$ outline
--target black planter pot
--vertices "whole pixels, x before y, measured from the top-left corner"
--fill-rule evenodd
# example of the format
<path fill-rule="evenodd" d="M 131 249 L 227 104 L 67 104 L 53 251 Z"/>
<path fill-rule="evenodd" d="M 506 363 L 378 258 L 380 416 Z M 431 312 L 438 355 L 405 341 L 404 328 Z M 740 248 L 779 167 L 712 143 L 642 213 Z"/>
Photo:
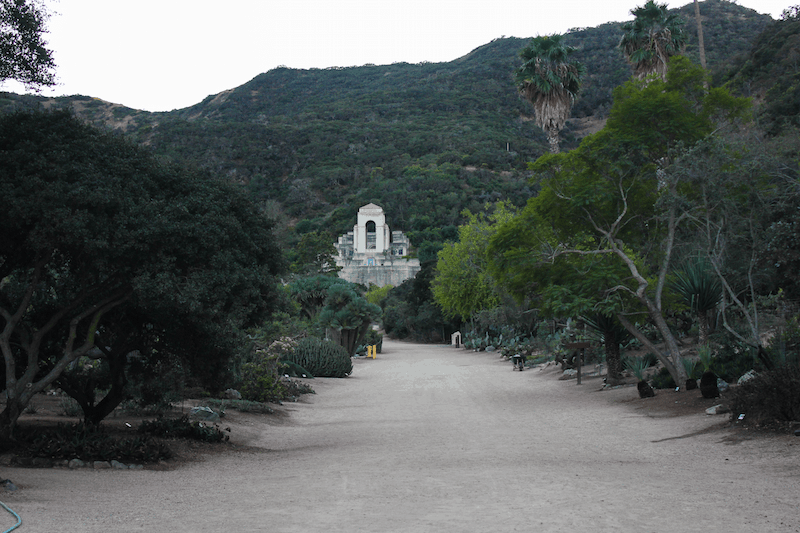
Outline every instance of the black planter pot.
<path fill-rule="evenodd" d="M 699 388 L 703 397 L 708 399 L 715 398 L 720 396 L 719 390 L 717 384 L 717 375 L 710 371 L 706 371 L 701 377 Z"/>
<path fill-rule="evenodd" d="M 645 381 L 638 381 L 637 387 L 640 398 L 647 398 L 654 397 L 655 395 L 654 391 L 650 385 Z"/>
<path fill-rule="evenodd" d="M 688 378 L 686 382 L 686 390 L 693 390 L 697 388 L 698 386 L 697 381 L 696 379 Z"/>

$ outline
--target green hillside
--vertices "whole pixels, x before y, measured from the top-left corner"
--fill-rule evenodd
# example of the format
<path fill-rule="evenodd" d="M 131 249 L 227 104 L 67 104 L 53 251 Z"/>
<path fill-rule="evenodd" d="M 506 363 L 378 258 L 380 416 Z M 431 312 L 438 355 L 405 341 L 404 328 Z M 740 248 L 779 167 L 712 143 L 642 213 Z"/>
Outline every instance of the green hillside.
<path fill-rule="evenodd" d="M 126 132 L 162 156 L 182 163 L 208 168 L 248 187 L 255 198 L 288 229 L 282 237 L 286 245 L 297 241 L 299 233 L 319 230 L 335 235 L 351 227 L 358 207 L 371 201 L 384 206 L 392 226 L 406 230 L 418 246 L 428 242 L 430 251 L 451 233 L 465 208 L 476 211 L 486 202 L 505 198 L 521 206 L 532 193 L 527 184 L 526 163 L 547 151 L 545 134 L 532 123 L 530 105 L 517 95 L 511 74 L 519 62 L 517 55 L 528 39 L 501 38 L 451 62 L 302 70 L 278 68 L 259 75 L 244 85 L 210 97 L 191 107 L 167 113 L 147 113 L 83 96 L 47 100 L 33 96 L 0 95 L 0 109 L 21 105 L 72 106 L 81 117 Z M 600 127 L 610 106 L 612 89 L 630 77 L 630 70 L 616 47 L 621 34 L 619 22 L 574 30 L 567 34 L 567 42 L 578 48 L 577 59 L 587 66 L 587 75 L 571 121 L 562 133 L 564 150 L 575 147 L 582 136 Z M 709 69 L 716 73 L 727 72 L 738 58 L 748 55 L 758 34 L 773 20 L 725 0 L 707 0 L 701 4 Z M 687 20 L 688 56 L 697 55 L 693 3 L 679 9 Z"/>

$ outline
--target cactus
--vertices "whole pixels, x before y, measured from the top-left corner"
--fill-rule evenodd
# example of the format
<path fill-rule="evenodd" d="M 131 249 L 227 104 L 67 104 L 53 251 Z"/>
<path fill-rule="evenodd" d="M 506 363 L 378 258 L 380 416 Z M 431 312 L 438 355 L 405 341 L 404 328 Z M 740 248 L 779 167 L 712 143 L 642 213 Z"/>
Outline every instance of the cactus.
<path fill-rule="evenodd" d="M 313 337 L 307 337 L 299 341 L 293 352 L 287 355 L 286 360 L 299 365 L 310 372 L 314 377 L 345 377 L 351 373 L 353 367 L 351 358 L 344 348 L 332 342 Z"/>

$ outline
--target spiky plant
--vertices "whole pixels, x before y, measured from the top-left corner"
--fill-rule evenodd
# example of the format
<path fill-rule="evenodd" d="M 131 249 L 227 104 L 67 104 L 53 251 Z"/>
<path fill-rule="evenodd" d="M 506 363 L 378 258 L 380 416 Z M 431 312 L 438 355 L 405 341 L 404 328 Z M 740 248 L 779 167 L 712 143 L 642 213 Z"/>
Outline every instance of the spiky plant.
<path fill-rule="evenodd" d="M 625 360 L 625 366 L 640 382 L 645 381 L 645 371 L 650 367 L 650 363 L 647 357 L 634 357 Z"/>
<path fill-rule="evenodd" d="M 624 33 L 618 46 L 632 66 L 636 77 L 642 79 L 653 74 L 658 74 L 666 82 L 667 65 L 669 57 L 681 53 L 686 43 L 686 35 L 683 30 L 684 20 L 676 14 L 670 14 L 667 9 L 667 3 L 660 4 L 652 0 L 648 0 L 644 5 L 631 10 L 631 14 L 635 16 L 635 20 L 627 22 L 622 25 Z"/>
<path fill-rule="evenodd" d="M 700 344 L 704 345 L 708 343 L 709 329 L 708 312 L 716 308 L 722 298 L 723 293 L 721 282 L 705 258 L 700 257 L 687 261 L 680 270 L 675 273 L 675 278 L 671 285 L 674 290 L 681 296 L 684 302 L 697 317 L 699 326 L 698 336 Z"/>
<path fill-rule="evenodd" d="M 533 39 L 519 54 L 524 62 L 515 72 L 515 80 L 520 92 L 534 107 L 536 124 L 543 129 L 547 136 L 551 152 L 559 153 L 559 134 L 570 114 L 571 108 L 578 93 L 585 70 L 584 66 L 570 57 L 576 49 L 563 43 L 563 36 L 559 34 L 548 36 L 540 36 Z"/>

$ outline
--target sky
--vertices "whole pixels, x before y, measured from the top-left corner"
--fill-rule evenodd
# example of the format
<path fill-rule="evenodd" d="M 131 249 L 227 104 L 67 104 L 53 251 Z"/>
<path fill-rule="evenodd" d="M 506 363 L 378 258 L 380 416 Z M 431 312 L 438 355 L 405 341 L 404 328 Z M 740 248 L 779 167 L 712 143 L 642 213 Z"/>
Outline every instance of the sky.
<path fill-rule="evenodd" d="M 57 87 L 40 90 L 43 96 L 87 95 L 140 110 L 167 111 L 188 107 L 211 95 L 242 85 L 259 74 L 280 66 L 300 69 L 390 64 L 397 62 L 447 62 L 458 58 L 498 37 L 531 37 L 632 19 L 629 11 L 646 0 L 163 0 L 42 0 L 52 14 L 46 37 L 56 63 Z M 797 0 L 733 0 L 739 4 L 776 18 Z M 5 82 L 0 90 L 22 93 L 25 89 L 14 82 Z M 667 1 L 670 8 L 683 6 L 691 0 Z"/>

